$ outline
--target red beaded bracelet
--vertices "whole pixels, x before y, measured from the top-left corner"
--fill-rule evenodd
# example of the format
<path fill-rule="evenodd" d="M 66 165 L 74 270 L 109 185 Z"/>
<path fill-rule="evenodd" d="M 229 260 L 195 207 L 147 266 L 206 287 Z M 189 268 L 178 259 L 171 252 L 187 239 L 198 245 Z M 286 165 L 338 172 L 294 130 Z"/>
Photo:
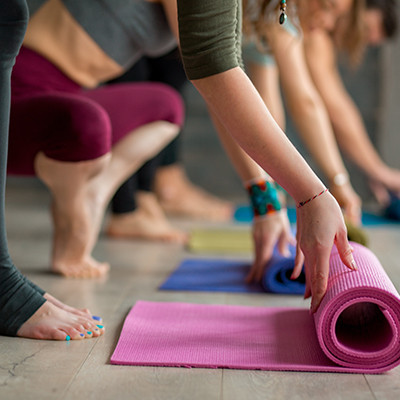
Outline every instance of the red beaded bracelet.
<path fill-rule="evenodd" d="M 299 208 L 310 202 L 316 198 L 320 196 L 328 191 L 328 188 L 325 189 L 318 194 L 312 197 L 305 201 L 301 202 L 300 201 L 297 205 L 297 208 Z"/>

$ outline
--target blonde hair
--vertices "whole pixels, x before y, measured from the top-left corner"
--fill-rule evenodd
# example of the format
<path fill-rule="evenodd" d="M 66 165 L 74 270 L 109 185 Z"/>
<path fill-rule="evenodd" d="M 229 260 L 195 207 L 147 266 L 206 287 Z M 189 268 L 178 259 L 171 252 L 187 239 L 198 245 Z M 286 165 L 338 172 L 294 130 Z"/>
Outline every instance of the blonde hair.
<path fill-rule="evenodd" d="M 365 30 L 363 18 L 363 13 L 366 7 L 365 0 L 353 0 L 352 8 L 350 12 L 346 17 L 339 21 L 339 27 L 337 35 L 335 35 L 335 43 L 339 51 L 342 51 L 347 57 L 353 67 L 357 66 L 361 61 L 366 45 Z"/>
<path fill-rule="evenodd" d="M 243 8 L 243 32 L 246 37 L 254 41 L 261 51 L 266 50 L 268 46 L 267 47 L 266 31 L 268 27 L 274 24 L 279 25 L 279 18 L 280 0 L 242 0 Z M 294 11 L 294 1 L 288 0 L 287 13 L 290 18 L 295 25 L 299 25 L 297 21 L 296 14 Z"/>

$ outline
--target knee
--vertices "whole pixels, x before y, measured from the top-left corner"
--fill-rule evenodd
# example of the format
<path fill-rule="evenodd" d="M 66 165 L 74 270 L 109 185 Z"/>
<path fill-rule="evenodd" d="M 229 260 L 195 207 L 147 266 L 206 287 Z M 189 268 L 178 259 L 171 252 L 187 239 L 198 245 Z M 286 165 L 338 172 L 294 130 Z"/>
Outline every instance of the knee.
<path fill-rule="evenodd" d="M 157 92 L 154 97 L 156 100 L 155 108 L 158 112 L 155 114 L 159 117 L 157 119 L 169 122 L 175 125 L 181 126 L 183 124 L 184 114 L 184 105 L 182 99 L 180 95 L 176 90 L 169 86 L 160 83 L 155 85 L 157 85 L 155 89 Z"/>
<path fill-rule="evenodd" d="M 29 11 L 25 0 L 8 0 L 2 3 L 0 10 L 0 37 L 1 55 L 2 61 L 13 61 L 13 60 L 17 54 L 22 43 L 29 18 Z"/>
<path fill-rule="evenodd" d="M 54 143 L 50 138 L 51 145 L 43 152 L 49 157 L 60 161 L 75 162 L 92 160 L 100 157 L 110 152 L 111 148 L 111 126 L 109 118 L 106 112 L 100 107 L 90 102 L 84 101 L 72 109 L 61 110 L 61 112 L 56 114 L 53 125 L 54 134 L 56 138 Z"/>

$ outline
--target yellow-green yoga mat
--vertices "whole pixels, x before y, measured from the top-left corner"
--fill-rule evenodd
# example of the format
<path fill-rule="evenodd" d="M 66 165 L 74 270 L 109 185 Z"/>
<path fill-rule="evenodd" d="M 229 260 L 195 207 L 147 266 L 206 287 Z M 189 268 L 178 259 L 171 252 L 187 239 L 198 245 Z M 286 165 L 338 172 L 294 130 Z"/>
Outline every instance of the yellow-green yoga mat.
<path fill-rule="evenodd" d="M 191 234 L 188 246 L 190 251 L 197 253 L 244 253 L 249 253 L 253 252 L 253 245 L 251 233 L 250 229 L 199 229 L 193 231 Z"/>

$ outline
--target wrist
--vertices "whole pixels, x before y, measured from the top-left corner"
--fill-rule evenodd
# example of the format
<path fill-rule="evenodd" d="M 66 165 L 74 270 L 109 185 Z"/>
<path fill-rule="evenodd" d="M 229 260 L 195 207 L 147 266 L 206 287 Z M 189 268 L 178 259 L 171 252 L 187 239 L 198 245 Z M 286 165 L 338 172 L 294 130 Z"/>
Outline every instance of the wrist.
<path fill-rule="evenodd" d="M 329 180 L 329 185 L 330 187 L 334 186 L 339 187 L 343 186 L 349 183 L 349 176 L 347 172 L 341 172 L 336 174 L 330 179 Z"/>
<path fill-rule="evenodd" d="M 385 182 L 387 176 L 390 172 L 390 168 L 386 165 L 380 165 L 372 171 L 368 173 L 368 175 L 369 179 L 370 179 L 377 182 L 381 182 L 381 183 Z"/>
<path fill-rule="evenodd" d="M 248 192 L 250 199 L 251 204 L 255 218 L 260 218 L 268 216 L 274 214 L 278 212 L 283 208 L 279 198 L 278 190 L 276 185 L 274 181 L 270 180 L 266 180 L 264 177 L 259 179 L 254 179 L 250 181 L 246 182 L 246 188 Z"/>

